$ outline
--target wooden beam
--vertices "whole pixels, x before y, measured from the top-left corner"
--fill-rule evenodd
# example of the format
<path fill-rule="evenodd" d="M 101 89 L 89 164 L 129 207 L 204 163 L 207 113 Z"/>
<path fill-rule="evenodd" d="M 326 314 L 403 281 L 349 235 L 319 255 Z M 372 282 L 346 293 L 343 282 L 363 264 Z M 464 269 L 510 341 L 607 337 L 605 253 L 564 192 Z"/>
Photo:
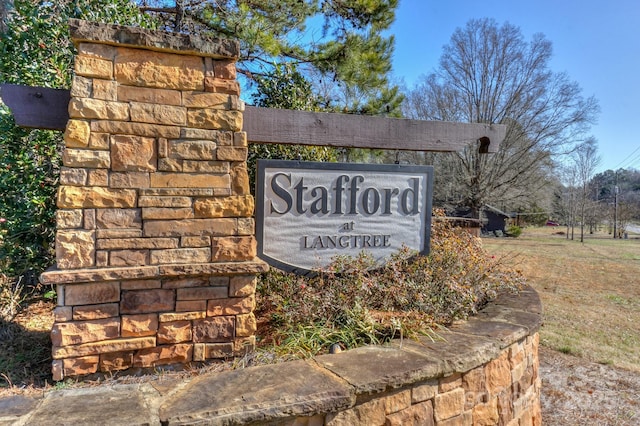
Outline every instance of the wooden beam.
<path fill-rule="evenodd" d="M 12 111 L 16 124 L 23 127 L 56 130 L 64 130 L 67 122 L 69 118 L 68 113 L 68 106 L 70 99 L 70 94 L 69 90 L 6 84 L 0 86 L 0 96 L 2 100 Z"/>
<path fill-rule="evenodd" d="M 497 152 L 499 145 L 506 136 L 506 126 L 416 120 L 345 114 L 309 112 L 247 106 L 244 115 L 244 129 L 250 142 L 331 146 L 343 147 L 444 152 L 461 150 L 471 143 L 478 143 L 484 152 Z"/>
<path fill-rule="evenodd" d="M 361 148 L 444 152 L 461 150 L 470 144 L 476 144 L 482 152 L 496 153 L 506 134 L 506 126 L 403 119 L 345 114 L 298 111 L 247 106 L 244 115 L 244 127 L 249 143 L 293 144 Z M 12 110 L 17 124 L 24 127 L 64 130 L 68 119 L 68 104 L 70 99 L 69 90 L 1 84 L 0 96 L 5 104 Z"/>

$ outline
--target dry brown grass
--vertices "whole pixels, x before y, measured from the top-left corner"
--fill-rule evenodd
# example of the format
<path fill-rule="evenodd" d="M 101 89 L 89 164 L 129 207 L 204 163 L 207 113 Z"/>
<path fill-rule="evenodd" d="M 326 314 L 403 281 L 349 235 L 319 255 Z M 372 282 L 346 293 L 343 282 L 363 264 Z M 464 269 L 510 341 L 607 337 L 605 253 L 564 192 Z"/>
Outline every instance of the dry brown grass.
<path fill-rule="evenodd" d="M 633 236 L 626 240 L 615 240 L 605 233 L 586 236 L 585 242 L 567 240 L 565 235 L 558 235 L 565 229 L 545 227 L 541 228 L 526 228 L 520 238 L 488 238 L 483 240 L 484 247 L 491 254 L 510 257 L 516 268 L 521 270 L 531 285 L 540 293 L 544 310 L 544 325 L 541 330 L 541 341 L 543 345 L 561 352 L 578 356 L 588 360 L 640 372 L 640 238 Z"/>

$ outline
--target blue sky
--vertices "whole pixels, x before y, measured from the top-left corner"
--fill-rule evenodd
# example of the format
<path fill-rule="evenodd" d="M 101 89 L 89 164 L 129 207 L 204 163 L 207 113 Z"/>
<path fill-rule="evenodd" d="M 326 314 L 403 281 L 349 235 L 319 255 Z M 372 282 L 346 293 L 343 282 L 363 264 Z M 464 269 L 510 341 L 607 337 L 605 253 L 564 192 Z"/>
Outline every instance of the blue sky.
<path fill-rule="evenodd" d="M 554 54 L 550 66 L 553 71 L 565 72 L 580 85 L 585 96 L 594 96 L 599 102 L 601 110 L 597 124 L 592 127 L 592 134 L 598 141 L 601 160 L 599 171 L 624 167 L 640 168 L 640 132 L 635 129 L 640 117 L 640 0 L 594 1 L 590 0 L 401 0 L 392 29 L 396 41 L 393 68 L 394 76 L 404 80 L 408 87 L 412 87 L 420 75 L 425 74 L 437 67 L 442 50 L 456 28 L 463 27 L 470 19 L 489 17 L 501 24 L 507 21 L 519 27 L 528 41 L 534 33 L 542 33 L 552 42 Z"/>

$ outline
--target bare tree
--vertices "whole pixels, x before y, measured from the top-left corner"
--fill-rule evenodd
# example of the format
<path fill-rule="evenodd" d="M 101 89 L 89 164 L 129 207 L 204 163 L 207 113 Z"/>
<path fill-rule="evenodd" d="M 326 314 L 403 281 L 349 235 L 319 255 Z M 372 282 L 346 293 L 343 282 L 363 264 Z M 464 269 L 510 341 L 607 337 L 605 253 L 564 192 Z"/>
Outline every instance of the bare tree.
<path fill-rule="evenodd" d="M 617 238 L 623 238 L 627 232 L 628 225 L 632 222 L 634 214 L 636 213 L 638 206 L 637 204 L 627 200 L 618 201 L 617 210 Z"/>
<path fill-rule="evenodd" d="M 579 183 L 577 166 L 573 163 L 569 163 L 560 170 L 560 174 L 562 179 L 563 185 L 561 192 L 561 198 L 564 221 L 566 225 L 566 233 L 567 239 L 573 240 L 574 236 L 578 206 Z"/>
<path fill-rule="evenodd" d="M 519 28 L 507 23 L 499 26 L 491 19 L 470 20 L 465 28 L 457 29 L 444 49 L 439 66 L 434 72 L 426 76 L 408 93 L 404 111 L 406 116 L 423 119 L 507 125 L 507 134 L 497 154 L 481 156 L 476 146 L 457 154 L 440 156 L 434 165 L 439 169 L 454 170 L 461 197 L 459 203 L 469 206 L 476 215 L 485 202 L 507 202 L 527 199 L 531 193 L 548 184 L 546 174 L 552 166 L 549 156 L 559 153 L 568 153 L 579 142 L 599 111 L 596 99 L 582 97 L 580 87 L 565 74 L 550 72 L 548 65 L 552 52 L 551 43 L 540 34 L 534 35 L 530 42 L 525 41 Z"/>
<path fill-rule="evenodd" d="M 577 147 L 572 156 L 576 172 L 579 185 L 581 189 L 579 201 L 580 213 L 580 241 L 584 242 L 584 229 L 586 218 L 586 210 L 590 200 L 590 183 L 601 160 L 601 158 L 598 153 L 598 149 L 596 140 L 592 136 L 583 143 Z"/>

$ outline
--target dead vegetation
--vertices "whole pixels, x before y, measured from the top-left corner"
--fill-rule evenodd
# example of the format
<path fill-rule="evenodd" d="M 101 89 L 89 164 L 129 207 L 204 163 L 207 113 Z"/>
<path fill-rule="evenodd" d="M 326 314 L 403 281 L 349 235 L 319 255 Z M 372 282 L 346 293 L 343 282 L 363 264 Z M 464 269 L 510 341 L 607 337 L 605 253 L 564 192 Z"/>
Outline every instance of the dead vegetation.
<path fill-rule="evenodd" d="M 28 304 L 11 320 L 0 319 L 0 396 L 3 388 L 17 390 L 45 388 L 52 383 L 51 376 L 51 342 L 49 334 L 53 321 L 53 302 L 35 301 Z"/>
<path fill-rule="evenodd" d="M 615 240 L 605 233 L 585 236 L 585 243 L 567 240 L 565 236 L 557 235 L 555 228 L 526 228 L 520 238 L 483 239 L 485 249 L 497 255 L 509 255 L 513 260 L 514 266 L 522 271 L 530 284 L 539 292 L 544 307 L 544 325 L 541 331 L 541 343 L 554 350 L 581 357 L 591 361 L 623 368 L 640 373 L 640 284 L 638 280 L 640 273 L 640 239 Z"/>

